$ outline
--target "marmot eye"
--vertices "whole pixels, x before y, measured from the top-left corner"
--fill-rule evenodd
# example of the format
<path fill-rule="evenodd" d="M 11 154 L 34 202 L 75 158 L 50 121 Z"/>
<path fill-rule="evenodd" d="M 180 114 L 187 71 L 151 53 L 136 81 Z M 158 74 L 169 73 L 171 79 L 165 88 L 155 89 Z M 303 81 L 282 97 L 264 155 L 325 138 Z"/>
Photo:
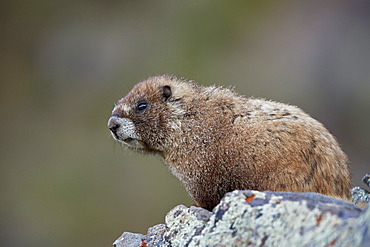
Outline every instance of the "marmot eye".
<path fill-rule="evenodd" d="M 136 109 L 138 110 L 136 111 L 140 111 L 139 112 L 144 110 L 148 107 L 148 103 L 144 102 L 142 103 L 140 103 L 138 104 Z"/>

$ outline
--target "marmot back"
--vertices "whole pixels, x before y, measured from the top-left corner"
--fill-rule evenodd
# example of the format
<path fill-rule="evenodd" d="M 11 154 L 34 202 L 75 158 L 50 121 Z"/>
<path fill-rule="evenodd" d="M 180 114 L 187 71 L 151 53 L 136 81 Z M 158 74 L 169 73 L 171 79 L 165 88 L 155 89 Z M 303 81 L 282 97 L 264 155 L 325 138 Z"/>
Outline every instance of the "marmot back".
<path fill-rule="evenodd" d="M 124 98 L 120 99 L 114 108 L 108 126 L 114 138 L 134 150 L 143 153 L 150 153 L 160 156 L 173 174 L 180 180 L 191 197 L 198 206 L 211 210 L 227 192 L 239 189 L 303 192 L 315 192 L 330 196 L 348 200 L 351 176 L 347 158 L 335 139 L 322 124 L 312 118 L 297 107 L 262 99 L 245 98 L 228 89 L 220 87 L 203 87 L 192 82 L 165 75 L 164 76 L 152 77 L 137 84 Z"/>

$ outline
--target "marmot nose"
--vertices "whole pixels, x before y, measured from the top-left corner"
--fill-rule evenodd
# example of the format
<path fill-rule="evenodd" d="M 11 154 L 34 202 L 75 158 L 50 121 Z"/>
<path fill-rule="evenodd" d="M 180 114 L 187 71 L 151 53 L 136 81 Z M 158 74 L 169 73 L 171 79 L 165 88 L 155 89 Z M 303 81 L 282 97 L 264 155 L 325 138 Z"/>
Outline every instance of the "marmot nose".
<path fill-rule="evenodd" d="M 119 127 L 120 128 L 121 126 L 119 122 L 118 123 L 118 118 L 116 116 L 112 116 L 109 120 L 108 123 L 108 127 L 112 133 L 116 134 L 116 133 Z"/>

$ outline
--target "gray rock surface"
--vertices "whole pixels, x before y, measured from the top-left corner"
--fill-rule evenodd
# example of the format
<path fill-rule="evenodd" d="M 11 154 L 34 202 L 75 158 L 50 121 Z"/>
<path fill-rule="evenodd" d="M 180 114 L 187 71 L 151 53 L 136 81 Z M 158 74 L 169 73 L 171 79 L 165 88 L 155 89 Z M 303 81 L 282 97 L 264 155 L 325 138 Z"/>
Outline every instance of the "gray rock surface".
<path fill-rule="evenodd" d="M 355 203 L 369 203 L 370 201 L 370 195 L 369 191 L 359 187 L 355 187 L 351 189 L 351 200 Z M 366 174 L 363 178 L 362 181 L 368 186 L 366 187 L 370 187 L 370 174 Z"/>
<path fill-rule="evenodd" d="M 158 225 L 148 229 L 148 233 L 144 235 L 125 232 L 114 243 L 115 247 L 162 246 L 170 247 L 183 246 L 302 246 L 370 246 L 370 209 L 369 205 L 362 209 L 348 202 L 328 197 L 315 193 L 303 193 L 259 191 L 247 190 L 243 191 L 235 191 L 227 194 L 211 213 L 203 208 L 193 207 L 188 208 L 181 205 L 175 207 L 166 215 L 165 224 Z"/>

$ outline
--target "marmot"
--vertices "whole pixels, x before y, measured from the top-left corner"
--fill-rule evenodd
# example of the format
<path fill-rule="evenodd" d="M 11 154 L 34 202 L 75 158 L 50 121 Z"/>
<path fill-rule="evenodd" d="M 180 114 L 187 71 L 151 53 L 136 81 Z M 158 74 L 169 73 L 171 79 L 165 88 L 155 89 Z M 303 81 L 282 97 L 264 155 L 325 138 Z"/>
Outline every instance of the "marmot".
<path fill-rule="evenodd" d="M 238 189 L 302 192 L 315 192 L 334 197 L 349 200 L 351 177 L 347 158 L 335 139 L 323 125 L 295 106 L 256 98 L 247 98 L 237 94 L 232 89 L 214 86 L 206 87 L 198 85 L 194 82 L 168 75 L 163 75 L 150 78 L 139 83 L 123 98 L 118 101 L 108 122 L 108 126 L 113 137 L 133 150 L 143 153 L 151 153 L 161 157 L 173 175 L 179 179 L 197 206 L 212 210 L 226 193 Z"/>

